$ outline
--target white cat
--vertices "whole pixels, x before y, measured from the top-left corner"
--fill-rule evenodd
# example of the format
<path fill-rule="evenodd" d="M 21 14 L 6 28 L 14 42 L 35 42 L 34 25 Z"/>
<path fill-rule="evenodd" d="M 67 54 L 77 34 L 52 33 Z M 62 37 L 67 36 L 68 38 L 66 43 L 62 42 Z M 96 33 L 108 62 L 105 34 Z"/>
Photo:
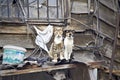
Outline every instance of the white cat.
<path fill-rule="evenodd" d="M 64 49 L 65 47 L 64 52 L 64 57 L 67 61 L 68 60 L 71 58 L 71 55 L 73 51 L 74 41 L 73 34 L 73 30 L 67 30 L 66 32 L 66 36 L 64 40 Z"/>

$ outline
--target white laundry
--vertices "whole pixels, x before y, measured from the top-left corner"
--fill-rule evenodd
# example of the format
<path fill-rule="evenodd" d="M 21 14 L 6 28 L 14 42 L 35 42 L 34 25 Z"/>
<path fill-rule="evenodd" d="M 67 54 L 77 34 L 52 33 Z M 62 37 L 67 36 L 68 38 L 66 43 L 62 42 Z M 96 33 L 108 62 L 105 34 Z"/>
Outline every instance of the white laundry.
<path fill-rule="evenodd" d="M 89 70 L 90 80 L 97 80 L 97 68 L 93 69 L 91 69 Z"/>
<path fill-rule="evenodd" d="M 46 44 L 50 41 L 53 34 L 53 26 L 49 25 L 48 26 L 45 30 L 42 31 L 35 27 L 37 26 L 34 26 L 35 31 L 36 29 L 37 35 L 35 41 L 36 44 L 47 52 L 48 52 L 48 48 L 47 48 Z"/>

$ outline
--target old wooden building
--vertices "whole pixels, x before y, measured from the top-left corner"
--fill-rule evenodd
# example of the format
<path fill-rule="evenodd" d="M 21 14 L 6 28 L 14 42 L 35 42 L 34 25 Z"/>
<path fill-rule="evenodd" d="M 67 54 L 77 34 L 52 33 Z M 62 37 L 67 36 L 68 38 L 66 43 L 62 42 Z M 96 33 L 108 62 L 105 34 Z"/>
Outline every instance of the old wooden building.
<path fill-rule="evenodd" d="M 0 80 L 55 80 L 120 80 L 120 4 L 119 0 L 0 0 L 0 54 L 0 64 L 1 62 L 0 69 Z M 48 56 L 48 55 L 40 46 L 36 45 L 35 39 L 36 41 L 37 32 L 34 28 L 34 26 L 38 28 L 39 30 L 44 31 L 47 27 L 48 25 L 52 25 L 54 29 L 59 27 L 63 29 L 63 32 L 67 30 L 73 30 L 74 32 L 73 36 L 74 38 L 74 45 L 72 55 L 73 53 L 73 61 L 69 63 L 61 63 L 58 65 L 52 65 L 55 63 L 49 63 L 50 65 L 48 66 L 47 62 L 43 65 L 37 68 L 32 66 L 26 69 L 19 70 L 15 68 L 17 67 L 15 66 L 8 65 L 2 63 L 4 51 L 5 48 L 2 48 L 6 45 L 10 45 L 19 46 L 24 48 L 28 51 L 25 54 L 25 58 L 32 55 L 37 54 L 34 56 L 40 57 L 40 59 L 43 59 L 39 56 Z M 47 43 L 47 47 L 48 49 L 49 50 L 54 38 L 54 36 L 52 36 L 51 40 Z M 47 37 L 45 37 L 46 41 Z M 62 74 L 64 71 L 64 75 Z"/>

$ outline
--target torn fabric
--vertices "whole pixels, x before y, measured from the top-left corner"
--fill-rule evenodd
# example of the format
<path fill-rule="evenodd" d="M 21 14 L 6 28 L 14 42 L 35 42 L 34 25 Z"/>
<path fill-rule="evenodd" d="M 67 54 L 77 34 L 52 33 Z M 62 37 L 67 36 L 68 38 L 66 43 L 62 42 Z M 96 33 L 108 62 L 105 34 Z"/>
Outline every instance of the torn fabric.
<path fill-rule="evenodd" d="M 49 25 L 48 25 L 46 29 L 42 31 L 35 27 L 37 26 L 34 26 L 35 31 L 36 29 L 37 35 L 35 41 L 36 44 L 47 52 L 48 52 L 48 48 L 47 48 L 46 44 L 50 41 L 53 34 L 53 26 Z"/>

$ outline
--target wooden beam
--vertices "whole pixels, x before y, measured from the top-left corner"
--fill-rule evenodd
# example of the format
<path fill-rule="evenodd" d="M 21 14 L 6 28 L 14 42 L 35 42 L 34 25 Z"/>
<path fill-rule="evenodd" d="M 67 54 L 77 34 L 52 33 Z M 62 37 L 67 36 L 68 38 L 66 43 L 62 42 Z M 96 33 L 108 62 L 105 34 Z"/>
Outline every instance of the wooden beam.
<path fill-rule="evenodd" d="M 117 75 L 115 76 L 120 76 L 120 70 L 112 70 L 112 74 Z M 107 70 L 104 72 L 109 73 L 110 73 L 110 70 Z"/>
<path fill-rule="evenodd" d="M 105 61 L 95 61 L 93 62 L 88 62 L 88 66 L 91 68 L 98 68 L 103 70 L 103 65 L 101 64 Z M 105 68 L 105 67 L 104 66 L 104 68 Z"/>
<path fill-rule="evenodd" d="M 108 8 L 114 11 L 116 11 L 116 8 L 112 6 L 114 6 L 114 3 L 113 5 L 112 0 L 100 0 L 100 3 L 107 7 Z"/>
<path fill-rule="evenodd" d="M 30 69 L 18 70 L 2 70 L 0 73 L 1 78 L 2 77 L 6 76 L 17 75 L 23 74 L 34 73 L 46 71 L 58 70 L 62 69 L 66 69 L 78 67 L 74 64 L 66 64 L 64 65 L 51 66 L 45 67 L 40 67 L 31 69 L 30 67 Z"/>
<path fill-rule="evenodd" d="M 0 27 L 0 33 L 3 34 L 27 34 L 26 30 L 26 26 L 22 26 L 16 25 L 18 26 L 14 25 L 16 26 L 4 26 L 6 25 Z"/>

